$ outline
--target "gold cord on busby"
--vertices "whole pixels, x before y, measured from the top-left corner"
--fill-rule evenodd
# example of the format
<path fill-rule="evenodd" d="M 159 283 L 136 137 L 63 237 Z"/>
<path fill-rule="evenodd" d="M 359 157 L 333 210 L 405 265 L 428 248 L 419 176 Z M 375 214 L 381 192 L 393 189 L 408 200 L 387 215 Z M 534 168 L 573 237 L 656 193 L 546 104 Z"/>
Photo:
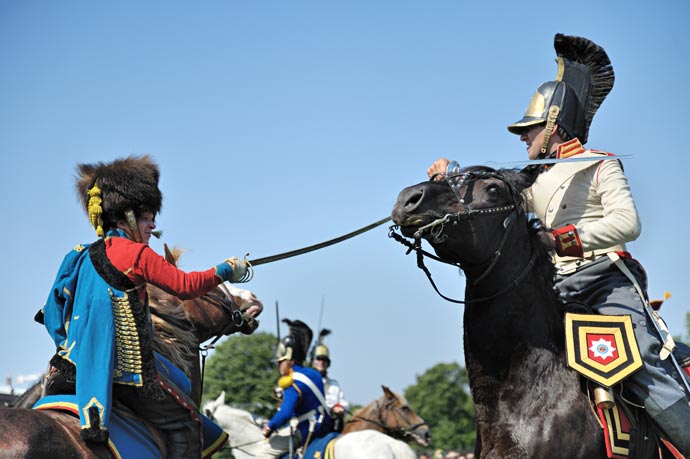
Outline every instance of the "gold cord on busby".
<path fill-rule="evenodd" d="M 102 206 L 101 191 L 96 181 L 91 189 L 87 191 L 89 198 L 87 206 L 87 211 L 90 222 L 99 237 L 104 237 L 102 214 Z"/>
<path fill-rule="evenodd" d="M 134 237 L 141 241 L 135 219 L 144 212 L 149 211 L 155 215 L 159 213 L 162 206 L 162 194 L 158 187 L 160 173 L 158 165 L 147 155 L 131 156 L 115 160 L 107 163 L 101 162 L 94 164 L 77 164 L 76 190 L 91 223 L 100 238 L 111 229 L 116 227 L 119 220 L 127 221 Z"/>

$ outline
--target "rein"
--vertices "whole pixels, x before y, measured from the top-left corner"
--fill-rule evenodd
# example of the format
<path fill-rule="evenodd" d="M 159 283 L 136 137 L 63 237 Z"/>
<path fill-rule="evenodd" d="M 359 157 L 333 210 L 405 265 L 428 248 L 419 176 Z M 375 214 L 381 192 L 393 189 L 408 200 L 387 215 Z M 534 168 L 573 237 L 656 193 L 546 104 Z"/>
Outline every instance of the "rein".
<path fill-rule="evenodd" d="M 456 224 L 462 220 L 469 220 L 477 216 L 485 216 L 508 211 L 512 211 L 503 221 L 504 232 L 498 247 L 488 260 L 477 265 L 487 265 L 483 272 L 473 281 L 470 287 L 475 287 L 493 270 L 502 254 L 502 250 L 508 239 L 509 234 L 521 211 L 519 207 L 515 202 L 505 206 L 476 209 L 470 209 L 466 207 L 464 198 L 460 193 L 460 187 L 468 180 L 475 180 L 482 177 L 493 177 L 502 180 L 500 174 L 494 172 L 478 174 L 471 172 L 461 175 L 447 177 L 447 180 L 463 209 L 457 213 L 449 214 L 417 229 L 414 235 L 414 244 L 395 232 L 400 226 L 394 225 L 390 227 L 388 236 L 408 247 L 406 255 L 415 250 L 417 257 L 417 265 L 425 274 L 437 294 L 445 300 L 457 304 L 465 304 L 486 302 L 499 296 L 516 287 L 532 268 L 538 256 L 535 251 L 527 264 L 515 279 L 496 293 L 492 295 L 466 301 L 454 299 L 442 294 L 436 285 L 429 270 L 424 263 L 424 256 L 465 270 L 459 263 L 449 262 L 422 249 L 421 242 L 424 232 L 429 231 L 434 242 L 441 243 L 445 241 L 448 235 L 443 234 L 446 223 Z"/>
<path fill-rule="evenodd" d="M 210 343 L 202 347 L 200 346 L 198 350 L 201 356 L 200 394 L 203 393 L 203 389 L 205 373 L 205 365 L 207 356 L 209 350 L 214 348 L 216 343 L 220 338 L 240 329 L 244 324 L 244 318 L 241 312 L 238 308 L 234 307 L 234 303 L 230 300 L 231 296 L 227 287 L 222 283 L 218 285 L 223 292 L 223 296 L 209 292 L 202 296 L 212 305 L 219 309 L 231 318 L 230 323 L 224 327 Z M 192 299 L 199 309 L 203 314 L 210 325 L 212 321 L 208 314 L 204 309 L 197 298 Z"/>

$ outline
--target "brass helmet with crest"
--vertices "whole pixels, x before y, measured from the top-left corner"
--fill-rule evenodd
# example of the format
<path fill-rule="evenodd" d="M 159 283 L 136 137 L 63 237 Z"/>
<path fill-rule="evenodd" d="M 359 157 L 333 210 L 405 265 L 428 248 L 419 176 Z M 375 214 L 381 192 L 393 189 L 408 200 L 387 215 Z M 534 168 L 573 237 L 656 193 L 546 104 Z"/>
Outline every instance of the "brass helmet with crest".
<path fill-rule="evenodd" d="M 319 333 L 315 347 L 313 353 L 313 360 L 320 359 L 324 360 L 330 363 L 330 356 L 329 349 L 324 343 L 324 338 L 331 334 L 331 330 L 324 328 Z"/>
<path fill-rule="evenodd" d="M 538 87 L 522 119 L 508 126 L 510 132 L 519 135 L 526 129 L 537 124 L 546 123 L 546 135 L 540 153 L 545 154 L 554 124 L 557 124 L 562 131 L 564 140 L 576 138 L 583 144 L 587 143 L 590 124 L 596 112 L 613 87 L 614 81 L 614 72 L 608 56 L 602 47 L 585 38 L 560 34 L 555 34 L 554 45 L 557 56 L 558 71 L 555 80 L 545 82 Z"/>
<path fill-rule="evenodd" d="M 102 162 L 94 164 L 78 164 L 77 171 L 76 191 L 89 218 L 91 224 L 100 238 L 109 230 L 116 227 L 119 220 L 126 220 L 135 238 L 141 239 L 135 219 L 144 212 L 149 211 L 156 215 L 162 207 L 162 194 L 158 186 L 160 173 L 158 165 L 148 155 L 120 158 L 108 163 Z"/>
<path fill-rule="evenodd" d="M 276 358 L 277 362 L 294 360 L 296 364 L 303 365 L 308 353 L 310 344 L 313 337 L 313 332 L 304 322 L 297 320 L 284 319 L 281 321 L 288 325 L 289 329 L 288 333 L 279 344 Z"/>

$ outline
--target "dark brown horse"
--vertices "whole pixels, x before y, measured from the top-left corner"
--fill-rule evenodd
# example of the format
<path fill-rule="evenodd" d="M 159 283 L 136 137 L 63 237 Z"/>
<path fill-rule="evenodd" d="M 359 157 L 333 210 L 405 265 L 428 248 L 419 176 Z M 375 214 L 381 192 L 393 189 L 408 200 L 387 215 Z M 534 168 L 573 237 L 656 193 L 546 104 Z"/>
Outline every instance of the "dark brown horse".
<path fill-rule="evenodd" d="M 476 408 L 477 425 L 476 456 L 483 458 L 604 458 L 606 454 L 601 425 L 591 407 L 586 388 L 577 374 L 566 367 L 564 349 L 564 307 L 558 300 L 553 288 L 554 267 L 523 211 L 521 192 L 535 180 L 537 171 L 531 168 L 520 172 L 506 170 L 498 171 L 478 167 L 445 181 L 431 181 L 408 187 L 401 192 L 392 212 L 393 219 L 405 236 L 427 239 L 441 260 L 459 265 L 466 277 L 464 319 L 464 348 L 471 392 Z"/>
<path fill-rule="evenodd" d="M 154 349 L 165 355 L 188 375 L 192 382 L 193 399 L 200 400 L 201 375 L 198 355 L 201 344 L 213 338 L 235 332 L 252 333 L 259 323 L 254 319 L 262 311 L 263 305 L 250 292 L 222 284 L 199 299 L 183 301 L 152 286 L 148 287 L 153 322 L 156 330 Z M 112 458 L 109 449 L 103 444 L 83 442 L 80 438 L 79 419 L 68 413 L 57 411 L 39 411 L 17 407 L 13 408 L 0 408 L 0 458 L 106 458 Z M 27 396 L 22 406 L 32 406 L 42 393 L 32 390 L 34 400 Z"/>
<path fill-rule="evenodd" d="M 376 430 L 397 439 L 409 442 L 414 441 L 423 446 L 428 446 L 431 436 L 428 425 L 409 405 L 405 398 L 393 392 L 387 386 L 382 386 L 384 394 L 383 396 L 355 412 L 348 421 L 343 430 L 343 434 L 363 430 Z"/>

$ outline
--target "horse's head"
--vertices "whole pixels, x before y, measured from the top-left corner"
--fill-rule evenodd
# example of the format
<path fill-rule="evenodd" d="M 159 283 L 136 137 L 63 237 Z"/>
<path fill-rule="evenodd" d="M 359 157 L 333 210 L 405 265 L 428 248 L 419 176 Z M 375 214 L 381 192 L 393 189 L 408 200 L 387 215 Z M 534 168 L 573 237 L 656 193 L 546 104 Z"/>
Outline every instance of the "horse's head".
<path fill-rule="evenodd" d="M 404 397 L 393 392 L 387 386 L 382 386 L 384 395 L 375 402 L 378 413 L 378 419 L 382 426 L 388 434 L 395 438 L 401 439 L 406 441 L 411 439 L 423 446 L 427 446 L 432 438 L 427 424 L 409 405 L 407 401 Z"/>
<path fill-rule="evenodd" d="M 533 183 L 537 175 L 536 169 L 532 167 L 520 171 L 510 170 L 495 170 L 481 165 L 463 169 L 440 180 L 431 180 L 408 187 L 401 191 L 392 212 L 392 219 L 401 229 L 404 236 L 427 239 L 441 259 L 465 266 L 484 262 L 496 250 L 507 228 L 520 215 L 524 215 L 521 191 Z"/>

